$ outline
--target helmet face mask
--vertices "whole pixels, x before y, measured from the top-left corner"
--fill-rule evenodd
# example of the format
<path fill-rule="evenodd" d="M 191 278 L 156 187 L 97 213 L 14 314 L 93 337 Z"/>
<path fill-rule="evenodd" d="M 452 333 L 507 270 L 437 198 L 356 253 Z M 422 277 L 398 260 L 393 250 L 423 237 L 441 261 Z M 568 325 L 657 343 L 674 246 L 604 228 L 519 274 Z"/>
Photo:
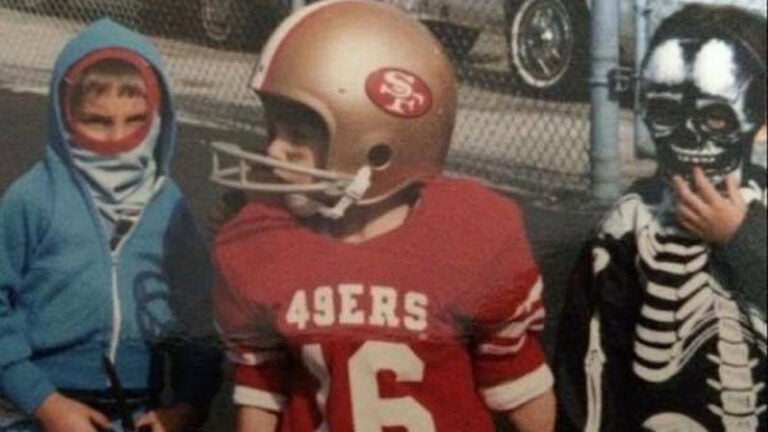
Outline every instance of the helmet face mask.
<path fill-rule="evenodd" d="M 394 7 L 368 1 L 352 0 L 331 0 L 314 4 L 289 17 L 276 31 L 266 45 L 250 85 L 262 99 L 278 98 L 296 103 L 317 114 L 328 132 L 327 150 L 315 172 L 304 171 L 316 180 L 313 191 L 322 191 L 325 195 L 347 197 L 355 205 L 368 205 L 380 202 L 413 184 L 440 173 L 453 129 L 456 100 L 456 85 L 451 65 L 440 45 L 426 28 Z M 276 168 L 275 159 L 252 154 L 248 163 L 266 164 Z M 230 169 L 229 176 L 244 177 Z M 245 188 L 266 191 L 251 184 Z M 280 162 L 280 170 L 289 168 Z M 309 185 L 301 185 L 308 193 Z"/>
<path fill-rule="evenodd" d="M 720 184 L 729 173 L 739 175 L 744 164 L 748 162 L 751 155 L 752 141 L 761 123 L 761 114 L 751 106 L 756 80 L 762 79 L 754 66 L 754 59 L 737 43 L 716 37 L 672 38 L 660 41 L 650 53 L 643 69 L 642 106 L 644 119 L 657 148 L 659 166 L 666 176 L 679 175 L 690 180 L 694 166 L 701 167 L 707 177 L 715 184 Z"/>

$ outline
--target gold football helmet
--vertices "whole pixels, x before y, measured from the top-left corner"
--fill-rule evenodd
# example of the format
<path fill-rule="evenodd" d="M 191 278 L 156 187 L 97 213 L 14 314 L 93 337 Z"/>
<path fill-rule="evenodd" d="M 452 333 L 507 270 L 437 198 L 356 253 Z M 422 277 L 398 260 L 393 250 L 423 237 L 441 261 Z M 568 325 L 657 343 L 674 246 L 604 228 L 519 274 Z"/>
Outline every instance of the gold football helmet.
<path fill-rule="evenodd" d="M 329 195 L 342 197 L 337 209 L 326 216 L 339 218 L 348 205 L 369 205 L 385 199 L 415 182 L 434 176 L 441 171 L 453 130 L 456 106 L 456 83 L 452 67 L 440 44 L 424 26 L 395 7 L 366 0 L 332 0 L 316 3 L 293 14 L 280 25 L 265 45 L 250 85 L 258 94 L 279 97 L 304 105 L 319 114 L 327 126 L 329 139 L 325 165 L 316 169 L 303 168 L 259 154 L 247 152 L 232 144 L 214 143 L 214 182 L 239 189 L 297 194 L 320 191 Z M 270 184 L 253 181 L 248 173 L 254 163 L 311 175 L 317 181 L 310 185 Z M 235 157 L 239 163 L 229 168 L 220 167 L 221 156 Z"/>

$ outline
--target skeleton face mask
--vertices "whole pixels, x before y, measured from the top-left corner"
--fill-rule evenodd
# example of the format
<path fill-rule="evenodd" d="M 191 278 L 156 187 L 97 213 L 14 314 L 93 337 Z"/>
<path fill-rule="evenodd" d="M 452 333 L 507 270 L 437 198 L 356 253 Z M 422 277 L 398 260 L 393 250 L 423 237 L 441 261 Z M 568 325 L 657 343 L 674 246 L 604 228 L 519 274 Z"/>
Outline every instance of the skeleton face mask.
<path fill-rule="evenodd" d="M 657 147 L 659 166 L 666 176 L 679 175 L 690 179 L 693 166 L 700 166 L 713 183 L 718 184 L 730 173 L 739 173 L 745 161 L 749 160 L 753 139 L 760 124 L 761 113 L 754 109 L 753 85 L 762 78 L 752 65 L 750 54 L 741 46 L 719 38 L 683 39 L 672 38 L 661 43 L 650 53 L 643 72 L 643 98 L 644 118 Z"/>

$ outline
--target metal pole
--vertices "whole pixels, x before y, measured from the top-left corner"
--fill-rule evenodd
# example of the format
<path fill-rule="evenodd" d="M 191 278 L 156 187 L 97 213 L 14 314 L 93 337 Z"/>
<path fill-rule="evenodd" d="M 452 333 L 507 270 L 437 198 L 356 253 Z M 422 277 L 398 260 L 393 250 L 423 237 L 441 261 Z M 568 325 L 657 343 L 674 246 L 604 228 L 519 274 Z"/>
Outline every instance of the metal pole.
<path fill-rule="evenodd" d="M 610 201 L 616 199 L 620 192 L 619 127 L 619 103 L 611 77 L 618 78 L 619 54 L 619 2 L 615 0 L 594 0 L 591 14 L 591 42 L 590 46 L 592 63 L 590 80 L 591 100 L 590 158 L 591 166 L 591 186 L 593 196 L 600 201 Z"/>
<path fill-rule="evenodd" d="M 651 9 L 650 0 L 635 0 L 635 50 L 634 67 L 636 79 L 635 81 L 634 120 L 634 142 L 635 156 L 639 158 L 655 158 L 655 147 L 646 126 L 639 115 L 640 111 L 640 87 L 641 83 L 640 78 L 642 62 L 647 51 L 649 42 L 650 18 Z"/>

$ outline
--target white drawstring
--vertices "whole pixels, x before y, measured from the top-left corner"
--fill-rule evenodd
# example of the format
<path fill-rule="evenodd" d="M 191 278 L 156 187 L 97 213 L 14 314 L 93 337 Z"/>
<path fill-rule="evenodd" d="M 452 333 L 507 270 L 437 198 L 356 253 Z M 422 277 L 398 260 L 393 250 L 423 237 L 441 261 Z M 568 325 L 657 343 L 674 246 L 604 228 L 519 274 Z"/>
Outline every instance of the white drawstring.
<path fill-rule="evenodd" d="M 362 199 L 371 184 L 372 169 L 368 166 L 364 166 L 360 168 L 352 181 L 344 190 L 344 194 L 334 207 L 320 207 L 318 210 L 321 215 L 327 218 L 335 220 L 340 219 L 345 213 L 348 208 Z"/>

